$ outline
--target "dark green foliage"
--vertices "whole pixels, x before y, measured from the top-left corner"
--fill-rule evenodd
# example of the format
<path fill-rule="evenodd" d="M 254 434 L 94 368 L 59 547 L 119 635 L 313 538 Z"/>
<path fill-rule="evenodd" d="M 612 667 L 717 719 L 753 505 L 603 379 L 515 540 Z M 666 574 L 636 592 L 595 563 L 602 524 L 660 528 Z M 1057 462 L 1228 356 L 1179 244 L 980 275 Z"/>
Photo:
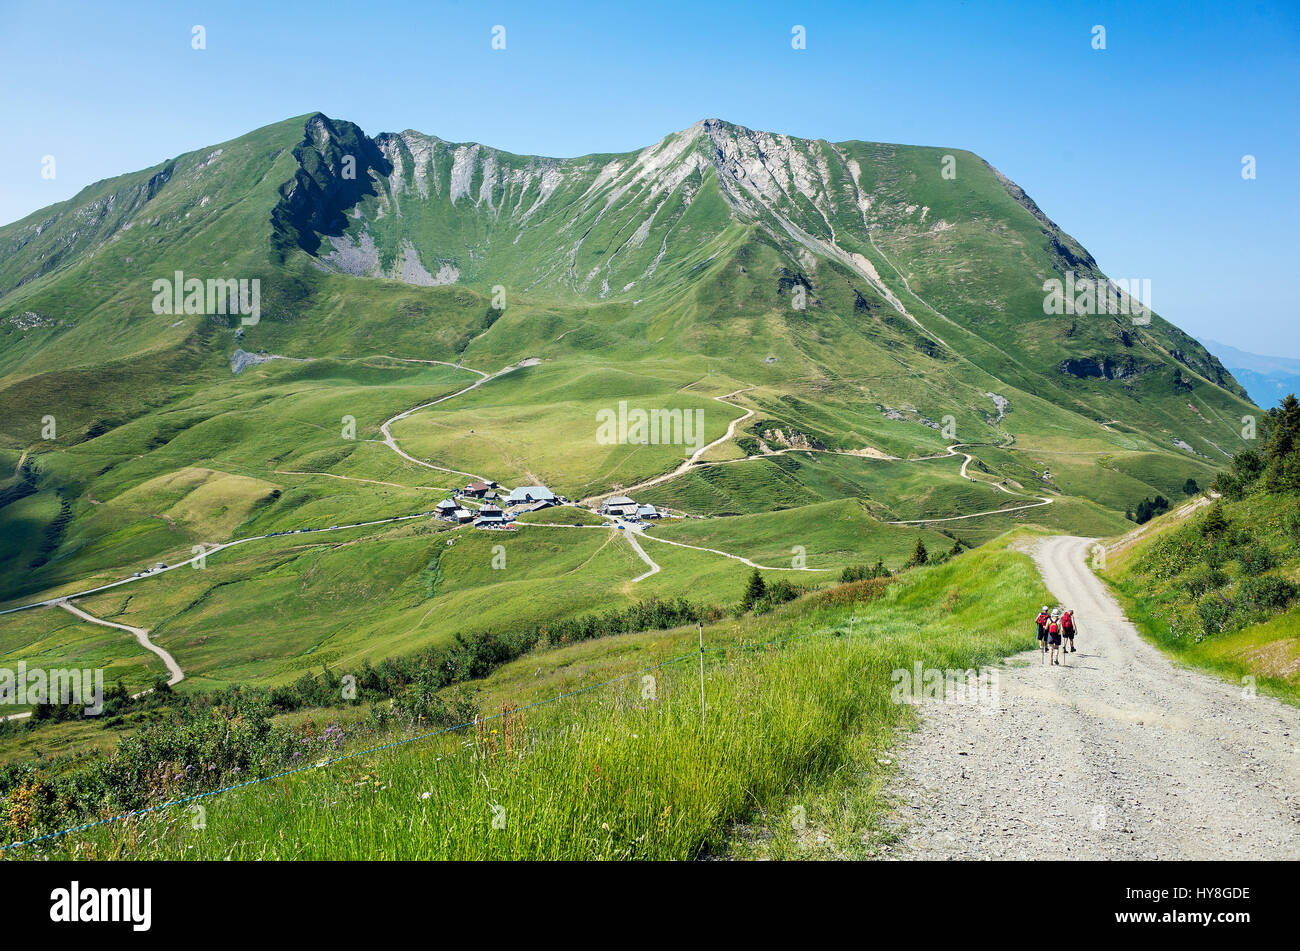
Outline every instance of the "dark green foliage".
<path fill-rule="evenodd" d="M 1170 502 L 1163 496 L 1157 495 L 1153 498 L 1146 498 L 1139 502 L 1134 513 L 1134 519 L 1138 524 L 1142 524 L 1154 517 L 1168 511 Z"/>
<path fill-rule="evenodd" d="M 1255 610 L 1267 614 L 1277 613 L 1286 610 L 1296 600 L 1299 589 L 1295 583 L 1277 575 L 1250 575 L 1242 581 L 1239 591 L 1242 601 Z"/>
<path fill-rule="evenodd" d="M 1294 394 L 1290 394 L 1282 402 L 1281 406 L 1271 410 L 1266 418 L 1264 452 L 1266 461 L 1263 479 L 1264 485 L 1271 492 L 1300 492 L 1300 403 Z"/>
<path fill-rule="evenodd" d="M 1238 500 L 1257 490 L 1278 493 L 1300 493 L 1300 402 L 1293 393 L 1283 399 L 1280 406 L 1269 410 L 1260 422 L 1259 431 L 1260 450 L 1248 449 L 1234 455 L 1231 471 L 1219 474 L 1212 487 L 1230 500 Z"/>
<path fill-rule="evenodd" d="M 891 577 L 891 571 L 879 560 L 873 566 L 861 565 L 850 566 L 843 569 L 840 579 L 841 583 L 846 583 L 868 579 Z"/>
<path fill-rule="evenodd" d="M 1185 482 L 1182 488 L 1183 493 L 1188 496 L 1194 496 L 1200 493 L 1200 489 L 1195 479 L 1189 477 Z"/>
<path fill-rule="evenodd" d="M 918 538 L 912 554 L 907 561 L 907 567 L 912 567 L 923 566 L 929 562 L 929 555 L 922 539 Z"/>
<path fill-rule="evenodd" d="M 746 609 L 752 608 L 764 598 L 767 593 L 767 587 L 758 569 L 756 567 L 747 580 L 746 588 L 742 600 L 742 606 Z"/>
<path fill-rule="evenodd" d="M 1205 634 L 1209 635 L 1218 634 L 1230 628 L 1235 606 L 1233 602 L 1221 594 L 1217 592 L 1203 598 L 1196 606 L 1196 612 Z"/>
<path fill-rule="evenodd" d="M 1199 529 L 1202 535 L 1210 539 L 1219 538 L 1225 535 L 1229 528 L 1229 524 L 1223 512 L 1221 504 L 1217 502 L 1212 505 L 1204 518 L 1200 521 Z"/>

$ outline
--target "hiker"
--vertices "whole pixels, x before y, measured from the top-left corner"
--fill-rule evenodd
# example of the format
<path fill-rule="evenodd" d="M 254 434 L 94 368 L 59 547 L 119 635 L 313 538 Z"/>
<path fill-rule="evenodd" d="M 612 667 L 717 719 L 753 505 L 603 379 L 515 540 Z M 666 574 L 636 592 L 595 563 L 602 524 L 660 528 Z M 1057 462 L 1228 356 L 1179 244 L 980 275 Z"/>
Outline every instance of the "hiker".
<path fill-rule="evenodd" d="M 1047 625 L 1050 618 L 1048 606 L 1044 605 L 1041 610 L 1035 621 L 1037 632 L 1037 641 L 1040 652 L 1045 654 L 1047 649 Z"/>
<path fill-rule="evenodd" d="M 1063 653 L 1068 652 L 1077 652 L 1074 643 L 1075 634 L 1077 630 L 1073 615 L 1073 609 L 1064 611 L 1061 619 L 1062 629 L 1062 636 L 1064 640 Z"/>
<path fill-rule="evenodd" d="M 1058 653 L 1062 640 L 1060 614 L 1060 608 L 1055 608 L 1050 615 L 1047 626 L 1047 641 L 1050 654 L 1050 664 L 1059 665 Z"/>

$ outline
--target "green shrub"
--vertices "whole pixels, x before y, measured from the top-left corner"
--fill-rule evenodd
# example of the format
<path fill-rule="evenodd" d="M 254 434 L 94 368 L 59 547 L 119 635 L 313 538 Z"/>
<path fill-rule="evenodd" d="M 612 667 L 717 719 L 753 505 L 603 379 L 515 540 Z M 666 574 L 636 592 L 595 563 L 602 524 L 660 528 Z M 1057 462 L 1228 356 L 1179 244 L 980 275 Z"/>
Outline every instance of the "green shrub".
<path fill-rule="evenodd" d="M 1293 582 L 1277 575 L 1253 575 L 1245 578 L 1242 582 L 1238 591 L 1240 599 L 1257 610 L 1271 614 L 1286 610 L 1295 600 L 1300 589 Z"/>
<path fill-rule="evenodd" d="M 1235 603 L 1218 593 L 1214 593 L 1203 598 L 1197 603 L 1196 611 L 1205 635 L 1212 635 L 1220 633 L 1232 626 L 1232 622 L 1235 611 Z"/>

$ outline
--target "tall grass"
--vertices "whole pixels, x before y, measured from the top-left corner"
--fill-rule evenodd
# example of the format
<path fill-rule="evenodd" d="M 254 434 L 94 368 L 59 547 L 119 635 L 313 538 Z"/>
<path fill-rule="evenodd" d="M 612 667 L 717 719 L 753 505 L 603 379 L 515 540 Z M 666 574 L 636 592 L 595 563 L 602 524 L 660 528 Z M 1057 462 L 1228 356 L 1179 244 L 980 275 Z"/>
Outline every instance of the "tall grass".
<path fill-rule="evenodd" d="M 638 675 L 570 699 L 518 712 L 505 705 L 497 718 L 461 732 L 429 739 L 203 800 L 205 828 L 195 829 L 196 813 L 180 806 L 22 850 L 22 857 L 270 859 L 690 859 L 726 850 L 736 824 L 780 803 L 791 787 L 822 784 L 869 748 L 883 747 L 912 715 L 911 707 L 890 702 L 891 671 L 915 665 L 962 669 L 985 664 L 1028 645 L 1026 605 L 1040 602 L 1045 592 L 1027 557 L 1006 551 L 978 551 L 935 568 L 913 572 L 867 606 L 814 596 L 754 628 L 782 638 L 766 644 L 736 642 L 706 651 L 704 725 L 701 721 L 698 662 L 694 656 L 654 672 L 653 688 Z"/>

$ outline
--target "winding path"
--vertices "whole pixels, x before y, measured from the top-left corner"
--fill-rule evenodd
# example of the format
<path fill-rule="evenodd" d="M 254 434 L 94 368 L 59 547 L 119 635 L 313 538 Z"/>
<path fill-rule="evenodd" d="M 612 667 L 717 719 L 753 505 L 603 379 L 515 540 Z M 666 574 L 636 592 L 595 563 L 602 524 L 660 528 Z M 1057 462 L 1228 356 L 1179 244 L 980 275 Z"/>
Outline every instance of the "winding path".
<path fill-rule="evenodd" d="M 126 631 L 132 633 L 141 646 L 159 657 L 167 668 L 169 675 L 167 682 L 168 686 L 173 686 L 185 679 L 185 674 L 171 654 L 151 641 L 147 629 L 117 623 L 98 618 L 64 599 L 57 604 L 78 617 L 90 623 Z"/>
<path fill-rule="evenodd" d="M 384 422 L 380 427 L 384 443 L 402 458 L 424 467 L 453 474 L 463 475 L 475 480 L 488 481 L 483 477 L 477 474 L 439 466 L 412 456 L 400 448 L 390 430 L 392 424 L 408 417 L 419 411 L 439 404 L 469 392 L 489 381 L 500 377 L 522 367 L 534 365 L 539 361 L 535 358 L 530 358 L 504 368 L 492 374 L 472 368 L 440 361 L 419 361 L 453 366 L 478 374 L 480 378 L 468 386 L 429 402 L 418 405 L 394 416 Z"/>
<path fill-rule="evenodd" d="M 637 533 L 625 530 L 621 533 L 641 559 L 651 567 L 648 571 L 632 579 L 630 584 L 634 584 L 657 573 L 661 570 L 660 566 L 650 558 L 641 546 L 635 536 Z"/>
<path fill-rule="evenodd" d="M 827 568 L 820 568 L 767 566 L 758 564 L 747 558 L 715 549 L 678 542 L 663 538 L 639 530 L 635 532 L 643 538 L 657 542 L 678 547 L 702 551 L 723 556 L 727 558 L 739 561 L 748 566 L 758 569 L 772 571 L 790 571 L 823 572 L 834 570 Z"/>
<path fill-rule="evenodd" d="M 1037 501 L 1027 504 L 977 512 L 958 516 L 909 520 L 896 520 L 886 523 L 897 525 L 920 525 L 968 519 L 1019 511 L 1051 504 L 1055 499 L 1045 496 L 1039 496 Z M 963 444 L 957 443 L 947 447 L 947 456 L 962 455 L 964 459 L 960 471 L 961 476 L 973 482 L 979 482 L 1011 496 L 1021 498 L 1026 496 L 1018 496 L 1002 484 L 975 478 L 967 474 L 967 467 L 973 460 L 973 455 L 958 450 Z M 921 459 L 943 458 L 943 456 L 928 456 Z"/>
<path fill-rule="evenodd" d="M 732 419 L 724 435 L 697 450 L 674 469 L 661 475 L 626 488 L 612 491 L 580 500 L 581 505 L 597 505 L 602 501 L 615 495 L 626 495 L 659 484 L 677 477 L 690 470 L 704 453 L 734 437 L 735 429 L 737 425 L 754 415 L 754 409 L 746 409 L 740 417 Z M 731 406 L 735 405 L 725 401 L 755 387 L 749 386 L 712 398 Z"/>
<path fill-rule="evenodd" d="M 94 624 L 126 631 L 132 633 L 140 645 L 161 659 L 169 673 L 168 686 L 174 686 L 186 678 L 182 669 L 171 654 L 151 641 L 147 629 L 111 622 L 92 615 L 66 600 L 56 600 L 51 605 L 63 608 L 84 621 Z M 27 711 L 0 717 L 0 722 L 30 718 L 32 712 Z M 153 691 L 152 687 L 132 695 L 133 700 Z"/>

